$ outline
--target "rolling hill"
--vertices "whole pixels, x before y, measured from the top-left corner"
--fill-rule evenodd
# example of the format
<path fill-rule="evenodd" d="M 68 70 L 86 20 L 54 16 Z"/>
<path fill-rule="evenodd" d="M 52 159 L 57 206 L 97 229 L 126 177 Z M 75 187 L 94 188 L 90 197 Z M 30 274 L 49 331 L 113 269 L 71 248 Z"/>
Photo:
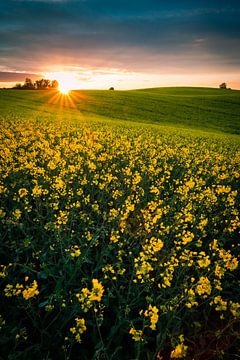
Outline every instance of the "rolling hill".
<path fill-rule="evenodd" d="M 101 117 L 117 120 L 125 120 L 144 123 L 148 123 L 178 127 L 199 129 L 207 131 L 237 134 L 240 132 L 240 91 L 205 88 L 175 87 L 177 88 L 157 88 L 126 91 L 82 90 L 72 91 L 70 97 L 60 95 L 54 91 L 34 91 L 0 90 L 1 116 L 11 113 L 14 108 L 15 115 L 17 111 L 22 116 L 30 114 L 34 111 L 37 117 L 41 111 L 48 115 L 55 114 L 57 109 L 61 108 L 62 116 L 67 115 L 76 118 L 80 115 L 86 119 L 89 117 Z"/>

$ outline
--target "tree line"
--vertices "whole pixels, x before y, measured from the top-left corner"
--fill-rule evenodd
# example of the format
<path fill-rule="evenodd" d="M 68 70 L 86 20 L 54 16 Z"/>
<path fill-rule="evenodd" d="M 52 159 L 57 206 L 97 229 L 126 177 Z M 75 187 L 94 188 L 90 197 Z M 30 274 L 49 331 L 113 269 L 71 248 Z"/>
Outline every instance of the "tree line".
<path fill-rule="evenodd" d="M 18 83 L 13 87 L 13 89 L 32 90 L 40 90 L 53 89 L 57 89 L 59 85 L 58 81 L 56 80 L 43 79 L 37 80 L 33 82 L 30 78 L 26 78 L 24 84 Z"/>

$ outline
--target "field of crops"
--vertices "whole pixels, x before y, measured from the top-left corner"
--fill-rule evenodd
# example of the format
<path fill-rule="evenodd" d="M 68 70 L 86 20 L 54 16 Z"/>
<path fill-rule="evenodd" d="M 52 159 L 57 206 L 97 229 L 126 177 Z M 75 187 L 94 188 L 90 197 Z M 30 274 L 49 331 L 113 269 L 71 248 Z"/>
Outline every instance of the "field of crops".
<path fill-rule="evenodd" d="M 225 133 L 239 133 L 239 116 L 237 112 L 240 102 L 238 92 L 221 102 L 214 113 L 214 100 L 210 111 L 209 99 L 200 93 L 194 104 L 200 103 L 210 115 L 210 120 L 200 117 L 201 108 L 192 110 L 191 129 L 187 129 L 189 119 L 185 112 L 175 128 L 172 118 L 175 110 L 164 110 L 170 118 L 162 117 L 161 125 L 143 124 L 143 112 L 147 122 L 155 123 L 160 113 L 152 113 L 149 119 L 145 108 L 152 100 L 147 100 L 131 122 L 131 116 L 124 117 L 124 112 L 130 114 L 140 103 L 133 104 L 136 92 L 112 92 L 109 96 L 125 96 L 125 110 L 111 102 L 111 106 L 106 92 L 80 93 L 72 100 L 53 101 L 47 92 L 7 91 L 0 93 L 0 227 L 1 231 L 0 260 L 0 359 L 52 360 L 59 359 L 150 359 L 162 360 L 175 359 L 203 360 L 218 359 L 234 359 L 240 357 L 240 328 L 239 183 L 239 136 Z M 101 95 L 105 99 L 103 108 L 96 114 L 86 106 L 99 104 Z M 174 93 L 165 95 L 165 100 L 172 104 Z M 180 108 L 182 94 L 174 103 Z M 147 98 L 147 91 L 138 92 Z M 202 131 L 205 121 L 208 132 Z M 220 131 L 212 134 L 211 128 Z M 115 110 L 119 112 L 118 121 Z"/>

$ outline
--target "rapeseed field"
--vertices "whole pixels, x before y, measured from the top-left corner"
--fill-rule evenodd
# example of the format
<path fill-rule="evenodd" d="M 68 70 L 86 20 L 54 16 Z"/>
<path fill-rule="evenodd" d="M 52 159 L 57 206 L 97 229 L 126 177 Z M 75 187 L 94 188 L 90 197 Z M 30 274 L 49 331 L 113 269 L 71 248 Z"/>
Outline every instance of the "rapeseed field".
<path fill-rule="evenodd" d="M 239 142 L 236 136 L 206 133 L 176 128 L 99 120 L 84 121 L 80 118 L 72 121 L 57 117 L 45 120 L 40 118 L 6 116 L 1 123 L 0 148 L 0 188 L 1 254 L 0 277 L 1 290 L 0 343 L 1 359 L 227 359 L 229 349 L 237 350 L 239 342 L 240 307 L 239 226 Z"/>

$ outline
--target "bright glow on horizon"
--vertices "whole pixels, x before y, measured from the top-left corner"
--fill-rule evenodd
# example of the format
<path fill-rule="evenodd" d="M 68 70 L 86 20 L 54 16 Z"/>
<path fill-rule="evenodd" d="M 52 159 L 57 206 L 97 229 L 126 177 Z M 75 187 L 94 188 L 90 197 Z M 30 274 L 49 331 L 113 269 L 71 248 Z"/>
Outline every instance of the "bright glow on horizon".
<path fill-rule="evenodd" d="M 48 78 L 55 79 L 59 82 L 59 89 L 62 88 L 66 92 L 70 90 L 87 89 L 99 89 L 106 90 L 113 86 L 117 90 L 121 90 L 156 87 L 183 86 L 212 87 L 218 88 L 219 84 L 225 81 L 229 87 L 236 89 L 240 89 L 240 83 L 238 80 L 240 73 L 222 72 L 221 73 L 215 72 L 209 73 L 207 70 L 200 73 L 151 73 L 123 71 L 119 69 L 106 68 L 98 69 L 87 69 L 83 68 L 65 72 L 50 72 L 44 75 Z"/>
<path fill-rule="evenodd" d="M 226 81 L 228 87 L 235 89 L 240 89 L 240 71 L 227 71 L 225 72 L 217 70 L 215 72 L 211 72 L 207 69 L 201 69 L 201 72 L 197 73 L 182 73 L 178 72 L 172 73 L 168 72 L 156 73 L 132 72 L 125 70 L 110 68 L 92 69 L 94 68 L 72 68 L 70 71 L 69 66 L 64 72 L 64 66 L 62 66 L 61 71 L 53 71 L 50 67 L 43 72 L 38 76 L 52 80 L 56 79 L 59 83 L 59 91 L 66 93 L 71 90 L 98 89 L 106 90 L 113 86 L 117 90 L 139 89 L 140 88 L 188 86 L 207 87 L 211 87 L 218 88 L 219 84 Z M 13 87 L 17 82 L 0 82 L 0 87 Z"/>
<path fill-rule="evenodd" d="M 68 94 L 70 90 L 78 89 L 80 84 L 76 77 L 76 74 L 68 72 L 53 72 L 45 74 L 45 77 L 50 79 L 51 80 L 57 80 L 59 84 L 59 88 L 58 89 L 61 93 L 66 95 Z"/>
<path fill-rule="evenodd" d="M 60 93 L 67 95 L 71 89 L 67 87 L 69 86 L 63 84 L 62 85 L 60 84 L 58 89 Z"/>

